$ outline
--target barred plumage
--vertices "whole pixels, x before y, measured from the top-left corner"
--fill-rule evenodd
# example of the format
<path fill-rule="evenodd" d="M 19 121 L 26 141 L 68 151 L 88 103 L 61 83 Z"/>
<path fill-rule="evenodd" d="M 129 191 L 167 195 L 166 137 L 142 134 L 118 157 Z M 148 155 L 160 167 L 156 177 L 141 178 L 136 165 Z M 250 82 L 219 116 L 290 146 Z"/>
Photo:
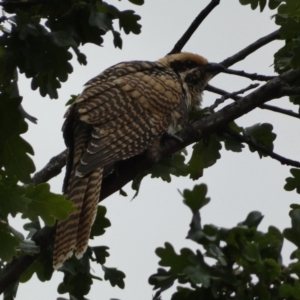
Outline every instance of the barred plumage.
<path fill-rule="evenodd" d="M 64 189 L 68 199 L 76 204 L 77 211 L 70 214 L 70 218 L 66 221 L 59 221 L 57 226 L 53 260 L 54 267 L 59 268 L 65 260 L 75 252 L 76 256 L 80 258 L 86 250 L 91 228 L 96 214 L 104 167 L 113 165 L 117 161 L 124 160 L 141 153 L 146 150 L 154 160 L 159 160 L 159 141 L 164 133 L 174 134 L 186 126 L 188 119 L 188 112 L 200 106 L 202 91 L 214 72 L 220 71 L 220 66 L 208 64 L 207 60 L 200 56 L 188 53 L 181 53 L 168 56 L 155 62 L 137 61 L 121 63 L 111 67 L 88 82 L 83 92 L 70 107 L 66 114 L 66 120 L 63 128 L 65 141 L 70 151 L 67 167 Z"/>

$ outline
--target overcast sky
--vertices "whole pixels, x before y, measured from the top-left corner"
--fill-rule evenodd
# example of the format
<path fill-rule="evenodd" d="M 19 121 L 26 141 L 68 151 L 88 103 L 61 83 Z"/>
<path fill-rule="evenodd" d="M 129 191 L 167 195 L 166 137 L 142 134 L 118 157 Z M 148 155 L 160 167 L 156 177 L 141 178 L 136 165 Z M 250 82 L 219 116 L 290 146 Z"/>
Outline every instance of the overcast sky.
<path fill-rule="evenodd" d="M 288 214 L 290 203 L 298 203 L 299 197 L 295 192 L 284 192 L 285 178 L 289 176 L 289 168 L 269 158 L 260 159 L 257 153 L 250 153 L 247 147 L 239 154 L 222 150 L 222 158 L 215 165 L 204 172 L 204 176 L 195 182 L 185 178 L 173 178 L 171 185 L 156 179 L 144 179 L 138 197 L 131 202 L 133 193 L 129 184 L 123 189 L 130 195 L 125 198 L 116 193 L 101 203 L 107 207 L 109 218 L 112 224 L 105 235 L 91 242 L 91 245 L 104 245 L 110 247 L 110 255 L 105 266 L 118 268 L 126 274 L 125 289 L 113 288 L 108 281 L 101 282 L 95 281 L 87 298 L 106 300 L 113 298 L 124 300 L 143 299 L 151 299 L 152 287 L 148 285 L 148 277 L 158 269 L 158 258 L 154 253 L 156 248 L 163 246 L 166 241 L 171 242 L 177 251 L 184 247 L 197 248 L 191 241 L 185 239 L 191 218 L 191 212 L 182 202 L 178 189 L 192 188 L 194 184 L 206 183 L 211 203 L 201 210 L 202 224 L 213 224 L 224 227 L 230 227 L 245 219 L 249 212 L 255 210 L 261 211 L 265 217 L 259 229 L 266 230 L 270 224 L 282 229 L 290 225 Z M 109 2 L 121 9 L 134 9 L 141 16 L 142 31 L 140 35 L 123 36 L 123 50 L 115 49 L 112 42 L 112 34 L 108 33 L 102 48 L 91 45 L 84 46 L 82 50 L 88 57 L 88 66 L 82 67 L 73 59 L 74 72 L 60 90 L 58 100 L 43 99 L 37 91 L 31 91 L 29 81 L 21 76 L 20 91 L 24 98 L 24 107 L 31 114 L 38 118 L 38 125 L 30 124 L 29 132 L 24 137 L 34 146 L 35 154 L 34 160 L 38 170 L 65 148 L 61 133 L 65 104 L 72 94 L 80 93 L 85 82 L 108 67 L 121 61 L 138 60 L 155 60 L 167 54 L 198 13 L 210 1 L 188 0 L 146 0 L 145 6 L 137 7 L 126 1 L 113 1 Z M 198 53 L 212 62 L 219 62 L 235 53 L 259 38 L 276 30 L 276 26 L 271 18 L 275 11 L 252 11 L 249 6 L 241 6 L 237 0 L 223 1 L 204 22 L 186 46 L 183 51 Z M 239 125 L 246 126 L 267 122 L 272 123 L 278 136 L 275 145 L 275 152 L 299 161 L 300 146 L 299 139 L 300 122 L 295 119 L 268 111 L 258 109 L 236 121 Z M 232 68 L 269 75 L 273 74 L 273 53 L 282 46 L 282 42 L 273 42 L 250 56 L 244 61 L 233 66 Z M 28 283 L 20 285 L 17 299 L 55 299 L 58 295 L 56 289 L 63 276 L 60 272 L 56 272 L 51 282 L 41 283 L 35 277 Z M 210 83 L 229 91 L 235 91 L 252 83 L 247 80 L 228 75 L 219 75 Z M 52 191 L 60 194 L 64 173 L 50 181 Z M 203 106 L 211 105 L 218 96 L 205 91 Z M 288 256 L 294 247 L 285 242 L 284 253 L 284 261 L 288 263 Z M 270 104 L 291 108 L 287 99 L 279 99 Z M 92 266 L 97 276 L 103 276 L 100 266 Z M 171 291 L 163 292 L 163 300 L 170 299 Z"/>

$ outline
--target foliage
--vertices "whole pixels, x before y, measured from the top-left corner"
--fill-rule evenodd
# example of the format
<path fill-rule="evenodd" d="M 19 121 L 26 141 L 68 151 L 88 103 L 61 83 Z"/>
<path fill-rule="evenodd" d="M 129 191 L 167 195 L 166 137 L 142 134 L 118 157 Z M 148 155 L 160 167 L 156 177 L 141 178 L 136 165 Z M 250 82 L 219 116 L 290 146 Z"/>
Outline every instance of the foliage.
<path fill-rule="evenodd" d="M 51 98 L 58 98 L 58 90 L 72 72 L 73 68 L 70 61 L 74 53 L 79 63 L 83 65 L 87 65 L 87 57 L 81 52 L 80 47 L 88 42 L 100 46 L 103 42 L 103 36 L 109 31 L 113 34 L 115 46 L 121 48 L 122 44 L 120 33 L 115 27 L 119 22 L 119 28 L 127 34 L 131 33 L 139 34 L 141 26 L 138 22 L 140 17 L 131 10 L 120 11 L 117 7 L 101 1 L 83 1 L 75 0 L 61 1 L 43 0 L 23 2 L 10 1 L 0 2 L 6 14 L 0 18 L 0 28 L 1 32 L 0 41 L 0 238 L 1 242 L 0 251 L 0 273 L 3 268 L 5 262 L 10 262 L 14 257 L 24 253 L 34 254 L 39 252 L 40 248 L 30 239 L 41 227 L 40 220 L 49 226 L 54 226 L 56 219 L 62 220 L 67 219 L 70 212 L 74 210 L 73 205 L 66 200 L 64 196 L 51 193 L 49 184 L 31 185 L 31 174 L 36 170 L 31 157 L 34 153 L 32 147 L 20 136 L 28 130 L 25 118 L 31 119 L 21 107 L 22 98 L 19 94 L 18 87 L 18 73 L 23 74 L 31 80 L 31 88 L 39 91 L 41 96 L 47 95 Z M 79 264 L 75 261 L 64 268 L 65 280 L 59 287 L 59 293 L 68 292 L 74 298 L 82 299 L 83 295 L 87 294 L 94 279 L 101 279 L 90 274 L 89 259 L 103 265 L 104 279 L 110 281 L 113 286 L 124 287 L 124 280 L 125 274 L 113 268 L 104 267 L 105 259 L 109 255 L 105 246 L 90 248 L 83 260 Z M 35 272 L 41 281 L 50 280 L 53 272 L 51 259 L 52 255 L 52 248 L 48 247 L 38 259 L 21 275 L 20 282 L 27 282 Z M 92 232 L 92 237 L 102 235 L 110 224 L 109 220 L 105 218 L 106 208 L 98 206 L 98 214 Z M 30 231 L 27 238 L 8 224 L 8 217 L 14 217 L 19 214 L 30 223 L 24 224 L 24 229 Z M 5 299 L 13 299 L 17 289 L 17 285 L 6 290 Z M 142 5 L 144 0 L 130 0 L 133 4 Z M 26 187 L 20 184 L 26 182 Z M 79 279 L 81 286 L 77 285 Z"/>
<path fill-rule="evenodd" d="M 196 185 L 192 191 L 184 190 L 184 203 L 191 209 L 193 215 L 187 238 L 198 244 L 200 248 L 195 252 L 186 248 L 180 250 L 180 254 L 176 253 L 172 245 L 166 242 L 163 248 L 156 248 L 156 254 L 160 258 L 159 265 L 166 268 L 160 268 L 149 279 L 149 283 L 161 293 L 178 282 L 177 290 L 172 296 L 171 300 L 186 299 L 281 299 L 298 299 L 299 283 L 295 276 L 299 277 L 300 273 L 299 249 L 293 253 L 294 262 L 287 267 L 282 265 L 281 252 L 284 237 L 299 247 L 300 239 L 299 225 L 300 219 L 300 212 L 299 205 L 293 206 L 290 213 L 291 219 L 291 227 L 281 232 L 274 226 L 270 226 L 267 232 L 258 231 L 258 227 L 263 218 L 260 212 L 255 211 L 250 213 L 244 220 L 231 229 L 209 225 L 202 225 L 199 209 L 208 204 L 210 199 L 206 197 L 207 187 L 203 185 Z"/>
<path fill-rule="evenodd" d="M 48 226 L 53 226 L 57 220 L 65 220 L 75 207 L 62 196 L 52 193 L 48 184 L 32 185 L 32 175 L 35 170 L 32 146 L 20 136 L 29 129 L 25 119 L 34 120 L 21 108 L 22 98 L 18 90 L 18 74 L 23 74 L 30 80 L 31 88 L 38 91 L 42 97 L 58 98 L 58 90 L 74 70 L 70 62 L 74 54 L 80 64 L 87 65 L 87 57 L 80 51 L 83 45 L 91 43 L 101 47 L 106 33 L 111 32 L 115 47 L 122 48 L 121 30 L 126 34 L 139 34 L 141 30 L 140 17 L 131 10 L 120 11 L 117 7 L 100 0 L 57 0 L 17 1 L 8 0 L 0 2 L 4 12 L 0 19 L 0 141 L 0 275 L 7 263 L 24 254 L 41 254 L 20 276 L 19 282 L 27 282 L 35 273 L 41 282 L 51 280 L 53 272 L 52 261 L 52 244 L 42 250 L 31 238 L 42 228 L 41 221 Z M 179 284 L 171 300 L 218 299 L 299 299 L 300 284 L 296 277 L 300 278 L 300 205 L 291 205 L 291 227 L 281 232 L 274 226 L 270 226 L 267 232 L 258 231 L 258 227 L 263 218 L 260 212 L 251 212 L 246 219 L 233 228 L 225 228 L 214 225 L 202 225 L 199 210 L 209 203 L 206 186 L 202 184 L 183 192 L 184 202 L 192 211 L 192 219 L 187 237 L 199 246 L 195 252 L 187 248 L 181 249 L 179 254 L 169 242 L 155 250 L 161 267 L 148 280 L 157 292 L 153 299 L 161 299 L 161 293 L 175 284 Z M 237 153 L 243 152 L 244 145 L 224 130 L 194 143 L 191 157 L 184 149 L 141 173 L 133 181 L 132 186 L 137 195 L 143 178 L 150 174 L 152 178 L 159 178 L 170 183 L 173 176 L 184 176 L 196 180 L 203 176 L 204 170 L 216 164 L 221 157 L 221 148 Z M 123 289 L 125 285 L 125 274 L 120 270 L 106 266 L 106 260 L 109 256 L 108 247 L 102 245 L 88 248 L 82 259 L 78 260 L 73 257 L 66 262 L 61 270 L 64 277 L 57 290 L 61 294 L 69 294 L 70 299 L 85 299 L 94 281 L 109 281 L 111 285 Z M 274 12 L 273 20 L 279 27 L 279 34 L 285 45 L 274 54 L 274 70 L 279 74 L 300 67 L 300 0 L 239 0 L 241 4 L 263 11 L 267 4 Z M 251 141 L 250 152 L 257 152 L 261 159 L 273 152 L 276 135 L 271 124 L 263 123 L 243 128 L 232 122 L 226 125 L 235 133 L 239 134 L 247 141 Z M 97 216 L 91 232 L 92 239 L 105 233 L 105 229 L 111 225 L 106 216 L 106 209 L 99 205 Z M 290 255 L 294 261 L 288 267 L 281 264 L 281 250 L 284 239 L 293 243 L 298 248 Z M 285 190 L 300 193 L 300 170 L 292 167 L 291 176 L 286 179 Z M 27 223 L 23 226 L 28 233 L 27 238 L 9 224 L 9 219 L 19 214 Z M 5 289 L 4 299 L 14 299 L 18 286 L 18 281 Z M 93 274 L 91 266 L 92 262 L 100 264 L 103 271 L 102 278 Z M 289 100 L 300 111 L 300 96 L 292 95 Z M 144 0 L 128 0 L 133 4 L 142 5 Z M 77 97 L 72 95 L 68 105 Z M 267 152 L 256 146 L 263 147 Z M 206 115 L 201 110 L 200 115 Z"/>

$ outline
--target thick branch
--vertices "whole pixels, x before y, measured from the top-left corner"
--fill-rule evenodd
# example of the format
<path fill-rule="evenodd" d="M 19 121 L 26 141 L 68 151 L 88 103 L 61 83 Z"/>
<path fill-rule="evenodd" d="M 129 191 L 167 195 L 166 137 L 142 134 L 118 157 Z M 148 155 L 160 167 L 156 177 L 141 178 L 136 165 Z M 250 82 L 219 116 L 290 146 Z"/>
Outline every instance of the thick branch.
<path fill-rule="evenodd" d="M 259 151 L 280 162 L 281 164 L 286 165 L 293 166 L 297 168 L 300 168 L 300 162 L 289 159 L 277 154 L 263 146 L 256 143 L 249 138 L 239 134 L 230 129 L 227 129 L 223 131 L 225 132 L 237 140 L 243 143 L 245 143 Z"/>
<path fill-rule="evenodd" d="M 163 158 L 167 157 L 179 150 L 215 132 L 222 130 L 230 122 L 240 117 L 266 102 L 270 100 L 284 96 L 285 87 L 295 82 L 300 77 L 300 69 L 294 71 L 290 71 L 268 82 L 248 95 L 210 115 L 206 115 L 197 121 L 193 123 L 177 135 L 184 141 L 182 143 L 172 140 L 168 140 L 163 146 Z M 105 178 L 103 182 L 100 200 L 100 202 L 136 177 L 139 172 L 146 170 L 153 164 L 142 155 L 118 163 L 118 175 L 112 174 Z M 22 273 L 40 255 L 38 254 L 33 257 L 29 255 L 23 255 L 14 259 L 12 263 L 7 264 L 0 276 L 0 294 L 5 290 L 7 286 L 18 280 L 19 277 Z M 41 246 L 41 252 L 54 241 L 52 237 L 54 230 L 53 228 L 45 227 L 36 234 L 33 238 L 37 245 Z M 37 182 L 43 181 L 38 177 L 49 178 L 49 176 L 45 176 L 46 170 L 43 171 L 34 177 Z M 62 160 L 65 154 L 62 154 L 57 157 Z M 50 170 L 52 169 L 48 164 L 46 169 Z"/>
<path fill-rule="evenodd" d="M 211 2 L 202 10 L 189 27 L 183 35 L 178 41 L 175 45 L 173 49 L 168 53 L 168 55 L 177 53 L 181 52 L 183 48 L 197 29 L 200 25 L 202 22 L 208 15 L 220 2 L 220 0 L 211 0 Z"/>

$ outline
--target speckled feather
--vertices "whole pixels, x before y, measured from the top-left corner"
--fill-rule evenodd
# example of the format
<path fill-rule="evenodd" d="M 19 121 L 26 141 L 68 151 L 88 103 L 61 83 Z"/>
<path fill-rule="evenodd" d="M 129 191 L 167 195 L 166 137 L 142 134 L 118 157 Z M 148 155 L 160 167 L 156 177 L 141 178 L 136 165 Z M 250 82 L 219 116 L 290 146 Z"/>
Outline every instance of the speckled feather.
<path fill-rule="evenodd" d="M 59 268 L 66 259 L 74 252 L 79 259 L 86 250 L 92 225 L 96 215 L 104 167 L 139 154 L 146 150 L 154 160 L 159 160 L 159 141 L 164 132 L 173 134 L 180 130 L 186 125 L 188 118 L 188 111 L 199 105 L 202 91 L 209 78 L 199 67 L 207 65 L 207 61 L 200 56 L 188 53 L 182 53 L 166 57 L 156 62 L 136 61 L 118 64 L 109 68 L 88 82 L 83 92 L 70 107 L 66 114 L 66 119 L 63 130 L 66 143 L 70 150 L 65 182 L 65 191 L 67 198 L 75 204 L 77 211 L 71 213 L 68 221 L 59 221 L 57 226 L 53 260 L 54 267 Z M 194 81 L 196 76 L 201 84 L 196 88 L 184 79 L 190 76 Z M 180 65 L 181 62 L 192 61 L 193 66 Z M 191 69 L 195 70 L 192 74 Z"/>

